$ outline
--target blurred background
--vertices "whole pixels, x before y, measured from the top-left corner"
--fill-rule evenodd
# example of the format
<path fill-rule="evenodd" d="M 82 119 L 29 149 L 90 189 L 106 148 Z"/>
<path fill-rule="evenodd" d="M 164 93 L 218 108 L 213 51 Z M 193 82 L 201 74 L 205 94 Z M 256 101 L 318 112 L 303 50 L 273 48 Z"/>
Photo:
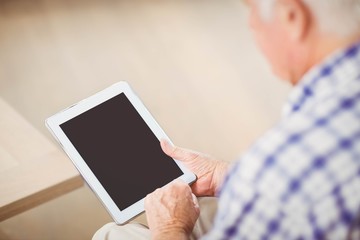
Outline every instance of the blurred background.
<path fill-rule="evenodd" d="M 274 77 L 255 45 L 247 24 L 248 9 L 240 0 L 33 0 L 0 0 L 0 96 L 23 116 L 52 142 L 52 138 L 45 128 L 44 119 L 72 104 L 120 80 L 127 80 L 175 144 L 208 153 L 224 160 L 233 161 L 260 135 L 279 119 L 282 104 L 289 91 L 289 86 Z M 0 239 L 90 239 L 95 231 L 111 219 L 93 193 L 85 186 L 0 223 Z"/>

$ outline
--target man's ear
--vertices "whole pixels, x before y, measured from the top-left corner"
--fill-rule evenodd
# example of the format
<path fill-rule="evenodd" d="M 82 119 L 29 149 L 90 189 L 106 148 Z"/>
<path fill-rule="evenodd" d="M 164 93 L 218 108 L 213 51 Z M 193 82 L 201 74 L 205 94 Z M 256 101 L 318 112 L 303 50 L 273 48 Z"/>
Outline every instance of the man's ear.
<path fill-rule="evenodd" d="M 301 41 L 305 39 L 310 30 L 311 16 L 310 12 L 307 6 L 300 0 L 276 0 L 275 11 L 276 17 L 278 17 L 281 26 L 287 34 L 289 38 L 294 41 Z"/>

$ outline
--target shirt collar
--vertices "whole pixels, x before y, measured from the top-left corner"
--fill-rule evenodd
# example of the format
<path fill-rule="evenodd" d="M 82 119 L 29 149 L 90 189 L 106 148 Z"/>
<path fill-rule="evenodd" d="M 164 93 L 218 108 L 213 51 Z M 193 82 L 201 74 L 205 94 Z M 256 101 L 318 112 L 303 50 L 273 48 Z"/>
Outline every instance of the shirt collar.
<path fill-rule="evenodd" d="M 320 64 L 309 70 L 291 92 L 289 96 L 288 100 L 283 109 L 283 118 L 297 112 L 302 111 L 308 106 L 313 104 L 315 100 L 322 96 L 329 94 L 334 93 L 339 86 L 348 82 L 357 79 L 360 75 L 360 42 L 359 42 L 345 49 L 339 50 L 332 54 Z"/>

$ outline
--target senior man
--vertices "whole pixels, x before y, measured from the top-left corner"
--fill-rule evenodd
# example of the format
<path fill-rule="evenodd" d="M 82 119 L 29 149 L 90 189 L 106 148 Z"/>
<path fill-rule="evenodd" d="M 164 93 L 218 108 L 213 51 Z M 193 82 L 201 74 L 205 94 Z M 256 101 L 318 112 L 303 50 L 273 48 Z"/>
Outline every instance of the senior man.
<path fill-rule="evenodd" d="M 206 239 L 360 239 L 360 0 L 248 0 L 251 11 L 250 24 L 255 36 L 256 42 L 270 63 L 275 74 L 295 86 L 284 108 L 283 117 L 280 122 L 262 137 L 231 167 L 225 163 L 191 151 L 172 146 L 166 142 L 161 142 L 163 150 L 170 156 L 180 160 L 198 176 L 197 182 L 190 187 L 181 182 L 175 182 L 147 196 L 145 204 L 149 228 L 129 224 L 123 227 L 112 224 L 106 225 L 95 234 L 94 239 L 138 239 L 142 237 L 156 239 L 189 239 L 196 222 L 203 221 L 198 219 L 200 210 L 192 194 L 199 196 L 210 196 L 219 195 L 219 204 L 214 222 L 210 228 L 195 238 Z"/>

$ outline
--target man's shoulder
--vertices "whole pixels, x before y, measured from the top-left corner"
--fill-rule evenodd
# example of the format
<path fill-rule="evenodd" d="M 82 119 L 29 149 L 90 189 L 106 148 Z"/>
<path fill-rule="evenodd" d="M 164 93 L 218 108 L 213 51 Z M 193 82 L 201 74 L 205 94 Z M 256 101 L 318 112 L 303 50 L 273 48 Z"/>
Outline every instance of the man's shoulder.
<path fill-rule="evenodd" d="M 331 164 L 338 161 L 341 155 L 340 161 L 344 162 L 353 160 L 350 153 L 360 154 L 359 149 L 348 146 L 353 144 L 356 145 L 360 144 L 360 95 L 360 88 L 348 88 L 339 89 L 338 96 L 325 97 L 320 100 L 311 108 L 291 115 L 283 119 L 275 126 L 264 134 L 249 150 L 239 161 L 238 174 L 240 178 L 244 179 L 250 182 L 266 183 L 279 186 L 279 192 L 286 191 L 288 182 L 305 174 L 312 171 L 329 171 L 328 165 L 323 163 L 326 161 Z M 270 186 L 263 186 L 264 189 Z"/>

